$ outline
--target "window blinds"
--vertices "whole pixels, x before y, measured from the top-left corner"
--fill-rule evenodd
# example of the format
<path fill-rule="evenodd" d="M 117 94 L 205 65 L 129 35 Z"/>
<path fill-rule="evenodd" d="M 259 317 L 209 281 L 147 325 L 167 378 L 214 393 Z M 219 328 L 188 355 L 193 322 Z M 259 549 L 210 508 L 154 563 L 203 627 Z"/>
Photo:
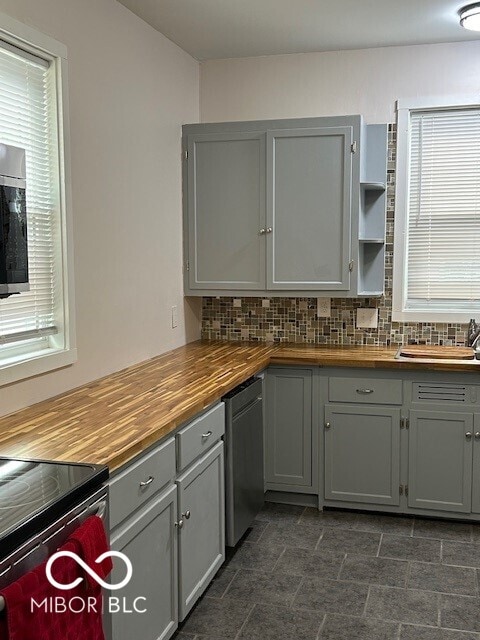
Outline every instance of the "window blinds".
<path fill-rule="evenodd" d="M 407 286 L 406 309 L 425 308 L 447 310 L 466 310 L 478 307 L 480 296 L 480 110 L 476 109 L 427 112 L 415 112 L 411 114 L 410 168 L 407 252 Z"/>
<path fill-rule="evenodd" d="M 38 59 L 30 54 L 0 42 L 0 142 L 17 146 L 26 149 L 26 185 L 30 291 L 4 299 L 0 299 L 0 346 L 14 342 L 31 341 L 32 337 L 45 335 L 55 332 L 54 321 L 55 295 L 54 242 L 56 207 L 56 187 L 57 181 L 55 176 L 56 138 L 55 110 L 48 62 Z"/>

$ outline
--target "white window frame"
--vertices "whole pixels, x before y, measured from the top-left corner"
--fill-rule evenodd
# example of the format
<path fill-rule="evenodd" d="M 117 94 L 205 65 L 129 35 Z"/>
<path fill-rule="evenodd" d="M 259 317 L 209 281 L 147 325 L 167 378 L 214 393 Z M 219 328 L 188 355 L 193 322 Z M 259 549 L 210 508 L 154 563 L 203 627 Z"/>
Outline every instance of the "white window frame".
<path fill-rule="evenodd" d="M 410 125 L 412 112 L 480 107 L 480 95 L 474 96 L 469 95 L 421 99 L 401 100 L 397 101 L 397 148 L 395 202 L 393 283 L 392 320 L 400 322 L 459 323 L 468 323 L 470 318 L 476 314 L 472 311 L 462 312 L 423 310 L 409 310 L 405 308 L 407 289 L 406 276 L 409 191 L 410 141 Z M 480 315 L 480 303 L 477 314 Z"/>
<path fill-rule="evenodd" d="M 68 69 L 66 48 L 63 44 L 44 34 L 0 12 L 0 38 L 4 41 L 42 58 L 49 60 L 54 70 L 56 81 L 56 100 L 58 139 L 59 175 L 59 197 L 60 217 L 59 244 L 57 258 L 61 267 L 63 294 L 63 308 L 58 310 L 58 316 L 64 319 L 59 325 L 57 334 L 50 337 L 50 346 L 45 349 L 25 353 L 19 357 L 0 361 L 0 386 L 8 384 L 73 364 L 77 359 L 75 321 L 73 258 L 73 234 L 71 194 L 70 155 L 70 140 L 67 73 Z"/>

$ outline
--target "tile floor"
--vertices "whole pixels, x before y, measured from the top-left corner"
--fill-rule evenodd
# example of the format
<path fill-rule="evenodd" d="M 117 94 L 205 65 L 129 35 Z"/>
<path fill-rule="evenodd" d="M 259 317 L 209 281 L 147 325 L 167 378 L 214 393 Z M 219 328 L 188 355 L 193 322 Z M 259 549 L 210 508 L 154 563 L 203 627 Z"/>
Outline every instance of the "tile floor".
<path fill-rule="evenodd" d="M 253 527 L 236 549 L 228 553 L 226 563 L 176 635 L 177 640 L 480 640 L 480 525 L 338 511 L 319 512 L 315 509 L 267 503 L 258 516 Z"/>

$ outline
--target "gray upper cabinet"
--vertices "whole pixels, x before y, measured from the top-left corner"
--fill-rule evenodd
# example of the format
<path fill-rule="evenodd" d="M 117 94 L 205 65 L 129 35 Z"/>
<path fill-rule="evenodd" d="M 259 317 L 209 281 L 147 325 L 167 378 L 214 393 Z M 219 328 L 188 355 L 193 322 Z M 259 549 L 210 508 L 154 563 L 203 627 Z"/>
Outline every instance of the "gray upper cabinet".
<path fill-rule="evenodd" d="M 225 559 L 225 520 L 224 463 L 223 442 L 219 442 L 203 457 L 193 464 L 177 480 L 178 491 L 179 533 L 179 619 L 183 620 L 213 578 Z"/>
<path fill-rule="evenodd" d="M 325 500 L 331 500 L 396 506 L 400 505 L 400 409 L 396 408 L 338 404 L 325 406 Z"/>
<path fill-rule="evenodd" d="M 265 439 L 266 459 L 266 489 L 271 490 L 304 493 L 316 493 L 317 489 L 312 467 L 312 460 L 316 454 L 313 430 L 313 388 L 314 372 L 308 369 L 272 368 L 268 370 L 266 382 L 266 435 Z"/>
<path fill-rule="evenodd" d="M 121 596 L 127 602 L 132 603 L 139 597 L 147 599 L 138 601 L 138 608 L 147 608 L 147 613 L 115 613 L 111 618 L 113 640 L 129 640 L 140 637 L 144 640 L 166 640 L 172 636 L 177 626 L 177 604 L 178 600 L 177 579 L 177 534 L 174 526 L 176 518 L 176 486 L 171 486 L 167 491 L 154 498 L 122 527 L 115 530 L 111 543 L 112 549 L 126 554 L 133 564 L 133 575 L 127 586 L 122 589 Z M 125 566 L 120 562 L 116 565 L 111 579 L 112 583 L 120 582 L 125 576 Z"/>
<path fill-rule="evenodd" d="M 352 160 L 353 127 L 323 127 L 308 129 L 291 129 L 267 131 L 267 288 L 274 290 L 336 290 L 348 291 L 350 287 L 351 200 L 352 194 Z"/>
<path fill-rule="evenodd" d="M 265 134 L 261 132 L 233 132 L 229 133 L 190 134 L 187 141 L 188 151 L 188 249 L 187 268 L 188 284 L 191 289 L 215 289 L 256 290 L 265 289 L 265 240 L 262 231 L 265 227 Z"/>
<path fill-rule="evenodd" d="M 371 244 L 382 246 L 385 223 L 385 196 L 376 194 L 372 205 L 370 197 L 360 198 L 369 185 L 363 181 L 367 175 L 375 188 L 386 183 L 387 125 L 364 125 L 361 116 L 334 117 L 187 125 L 183 127 L 184 171 L 183 175 L 185 282 L 185 295 L 309 295 L 313 292 L 346 297 L 361 295 L 381 295 L 383 290 L 384 252 Z"/>
<path fill-rule="evenodd" d="M 470 413 L 414 410 L 410 412 L 409 447 L 409 456 L 408 505 L 415 508 L 466 513 L 471 512 L 473 439 L 474 416 Z"/>

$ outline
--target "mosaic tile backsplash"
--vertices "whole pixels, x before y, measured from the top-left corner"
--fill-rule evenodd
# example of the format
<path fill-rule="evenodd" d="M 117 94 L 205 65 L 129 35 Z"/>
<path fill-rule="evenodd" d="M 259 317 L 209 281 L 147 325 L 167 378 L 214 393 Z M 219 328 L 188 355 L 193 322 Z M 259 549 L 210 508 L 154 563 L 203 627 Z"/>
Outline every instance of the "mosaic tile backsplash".
<path fill-rule="evenodd" d="M 389 125 L 389 142 L 387 204 L 385 296 L 381 298 L 361 299 L 332 299 L 331 317 L 326 319 L 316 317 L 317 298 L 258 298 L 204 297 L 202 307 L 202 337 L 206 339 L 268 341 L 334 345 L 399 345 L 417 342 L 424 344 L 465 345 L 467 325 L 430 323 L 400 323 L 392 321 L 393 242 L 395 201 L 395 168 L 396 136 L 395 125 Z M 378 329 L 356 329 L 356 310 L 360 307 L 378 308 Z"/>

